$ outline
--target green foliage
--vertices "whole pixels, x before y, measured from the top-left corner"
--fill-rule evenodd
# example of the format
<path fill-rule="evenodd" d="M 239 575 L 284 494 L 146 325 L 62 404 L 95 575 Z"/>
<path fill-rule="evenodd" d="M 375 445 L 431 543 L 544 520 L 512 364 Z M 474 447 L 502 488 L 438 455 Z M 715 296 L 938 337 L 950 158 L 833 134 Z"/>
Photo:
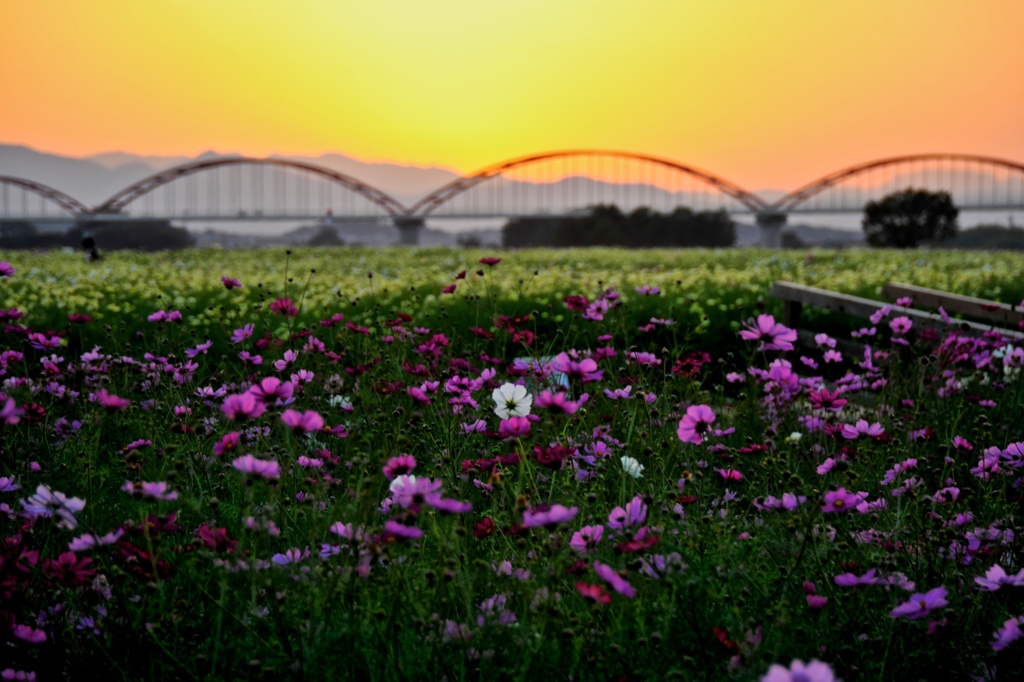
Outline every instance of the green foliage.
<path fill-rule="evenodd" d="M 955 236 L 958 230 L 957 219 L 959 212 L 948 192 L 908 189 L 888 195 L 880 200 L 869 202 L 865 207 L 862 226 L 869 244 L 873 246 L 905 249 L 914 248 L 925 243 L 941 242 Z"/>
<path fill-rule="evenodd" d="M 1019 251 L 1024 250 L 1024 229 L 999 225 L 981 225 L 962 231 L 946 243 L 944 247 L 956 249 L 975 249 L 1008 250 Z"/>

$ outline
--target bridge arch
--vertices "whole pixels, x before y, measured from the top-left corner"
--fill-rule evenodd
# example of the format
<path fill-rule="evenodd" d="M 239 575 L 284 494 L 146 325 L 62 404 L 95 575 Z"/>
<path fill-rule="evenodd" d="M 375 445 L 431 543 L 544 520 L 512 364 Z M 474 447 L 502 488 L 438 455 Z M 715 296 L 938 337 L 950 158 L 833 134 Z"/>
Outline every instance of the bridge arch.
<path fill-rule="evenodd" d="M 768 206 L 761 198 L 720 177 L 694 167 L 657 157 L 631 152 L 583 149 L 555 151 L 524 156 L 496 163 L 444 185 L 421 199 L 409 208 L 409 214 L 425 217 L 462 194 L 484 183 L 514 170 L 555 160 L 574 160 L 603 157 L 622 161 L 635 162 L 677 173 L 694 179 L 705 188 L 710 188 L 737 201 L 746 209 L 757 212 Z M 574 176 L 568 175 L 562 179 Z"/>
<path fill-rule="evenodd" d="M 157 173 L 130 185 L 117 193 L 91 211 L 97 214 L 114 214 L 123 213 L 129 204 L 159 189 L 184 178 L 218 169 L 247 166 L 298 171 L 340 186 L 364 198 L 391 216 L 400 216 L 406 213 L 404 205 L 386 193 L 355 178 L 336 171 L 311 164 L 283 159 L 266 159 L 243 157 L 231 157 L 187 163 Z"/>
<path fill-rule="evenodd" d="M 850 166 L 833 172 L 804 185 L 776 201 L 769 207 L 770 211 L 783 213 L 796 210 L 814 212 L 813 201 L 829 190 L 845 189 L 830 205 L 821 204 L 821 210 L 845 211 L 858 209 L 870 200 L 891 192 L 919 185 L 949 191 L 959 208 L 998 209 L 1006 207 L 1024 207 L 1024 164 L 998 158 L 978 155 L 943 153 L 929 153 L 886 158 Z M 876 180 L 858 188 L 856 182 L 864 178 Z"/>
<path fill-rule="evenodd" d="M 56 207 L 71 216 L 87 213 L 90 209 L 80 201 L 61 191 L 38 182 L 11 176 L 0 176 L 0 215 L 10 215 L 10 188 L 16 188 L 22 196 L 23 204 L 28 195 L 35 195 L 48 204 Z M 25 206 L 22 211 L 23 216 L 32 215 Z"/>

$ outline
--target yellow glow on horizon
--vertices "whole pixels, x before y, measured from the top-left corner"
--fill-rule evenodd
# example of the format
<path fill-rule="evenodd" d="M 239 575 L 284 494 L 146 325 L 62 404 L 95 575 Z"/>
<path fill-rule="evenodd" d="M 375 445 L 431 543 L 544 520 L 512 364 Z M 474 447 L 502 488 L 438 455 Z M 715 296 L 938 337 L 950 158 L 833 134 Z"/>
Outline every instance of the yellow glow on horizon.
<path fill-rule="evenodd" d="M 794 186 L 844 165 L 903 153 L 951 151 L 1024 159 L 1024 83 L 1015 72 L 1024 61 L 1024 4 L 1016 0 L 875 0 L 822 2 L 818 0 L 633 0 L 499 0 L 377 0 L 373 2 L 192 0 L 146 3 L 113 0 L 20 2 L 0 0 L 0 141 L 76 156 L 117 150 L 156 155 L 194 155 L 210 149 L 254 155 L 342 153 L 356 158 L 450 168 L 465 174 L 510 157 L 567 148 L 616 149 L 664 157 L 721 175 L 751 189 Z"/>

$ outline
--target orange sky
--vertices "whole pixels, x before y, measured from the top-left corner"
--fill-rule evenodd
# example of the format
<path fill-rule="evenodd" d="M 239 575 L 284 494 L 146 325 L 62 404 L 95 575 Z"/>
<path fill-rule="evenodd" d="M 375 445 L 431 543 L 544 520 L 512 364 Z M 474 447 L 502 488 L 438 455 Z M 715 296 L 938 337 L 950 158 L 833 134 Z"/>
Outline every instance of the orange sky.
<path fill-rule="evenodd" d="M 210 149 L 252 155 L 341 153 L 363 159 L 441 166 L 465 173 L 513 156 L 564 148 L 617 149 L 660 156 L 716 173 L 745 187 L 790 189 L 845 165 L 898 154 L 925 152 L 974 153 L 1024 161 L 1024 1 L 1016 0 L 169 0 L 157 3 L 134 0 L 0 0 L 0 141 L 75 156 L 119 150 L 143 154 L 194 155 Z"/>

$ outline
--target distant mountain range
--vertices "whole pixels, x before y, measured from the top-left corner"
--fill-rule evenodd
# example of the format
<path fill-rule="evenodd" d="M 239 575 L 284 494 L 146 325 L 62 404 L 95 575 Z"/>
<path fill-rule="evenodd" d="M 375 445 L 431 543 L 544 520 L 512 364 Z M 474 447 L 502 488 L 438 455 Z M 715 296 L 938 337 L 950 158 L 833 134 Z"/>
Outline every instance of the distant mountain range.
<path fill-rule="evenodd" d="M 209 151 L 195 158 L 180 156 L 142 156 L 121 152 L 105 153 L 79 159 L 41 152 L 22 146 L 0 144 L 0 175 L 13 176 L 41 183 L 63 192 L 90 206 L 98 205 L 122 189 L 153 174 L 175 166 L 199 160 L 240 156 Z M 364 162 L 338 154 L 326 154 L 316 157 L 288 156 L 273 156 L 324 167 L 361 180 L 391 195 L 407 206 L 430 192 L 461 176 L 451 171 L 432 167 L 428 168 L 385 163 Z"/>

